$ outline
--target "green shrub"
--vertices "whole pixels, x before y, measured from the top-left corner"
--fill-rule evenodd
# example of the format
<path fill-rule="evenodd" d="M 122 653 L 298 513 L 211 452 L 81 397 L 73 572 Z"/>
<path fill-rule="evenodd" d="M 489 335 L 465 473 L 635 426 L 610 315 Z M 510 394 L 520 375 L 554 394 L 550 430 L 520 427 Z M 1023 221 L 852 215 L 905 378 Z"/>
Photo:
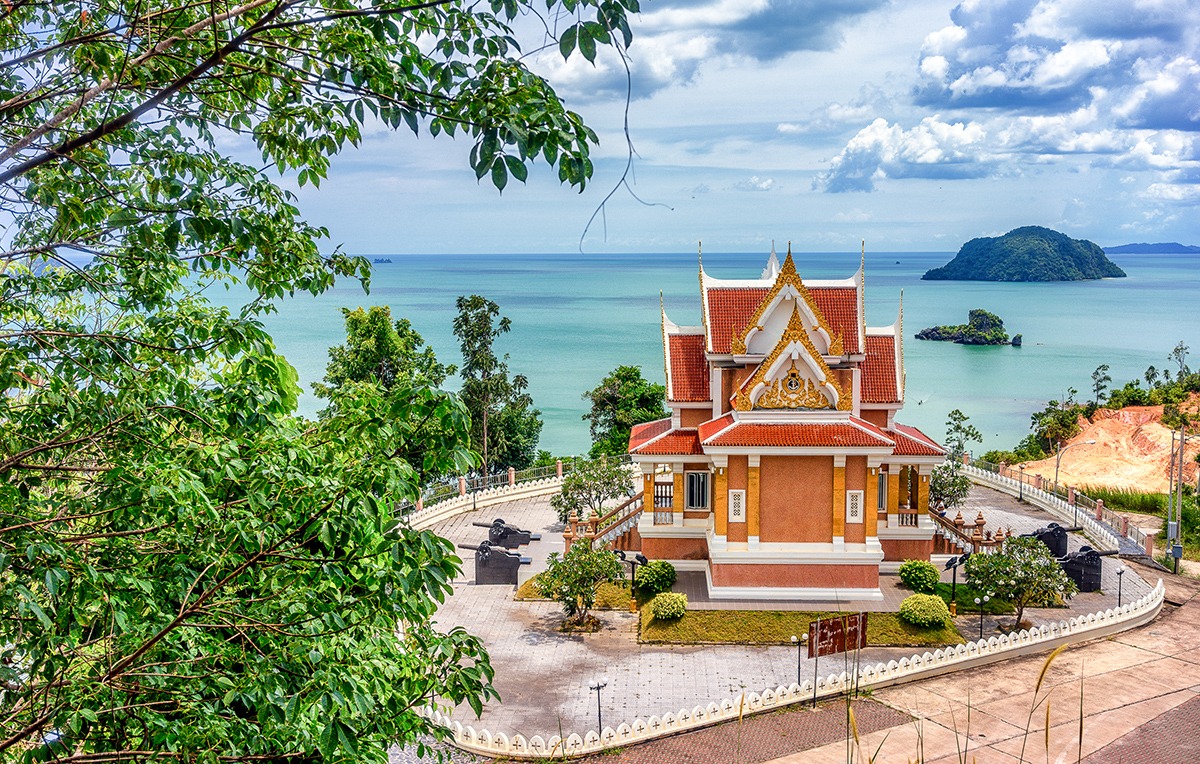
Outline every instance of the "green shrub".
<path fill-rule="evenodd" d="M 940 579 L 940 573 L 936 566 L 925 560 L 906 560 L 900 567 L 898 573 L 901 582 L 908 588 L 920 593 L 930 594 L 934 592 Z"/>
<path fill-rule="evenodd" d="M 950 619 L 949 609 L 944 601 L 938 596 L 929 594 L 913 594 L 901 602 L 898 615 L 901 619 L 915 626 L 926 628 L 940 627 L 945 625 Z"/>
<path fill-rule="evenodd" d="M 686 595 L 679 593 L 665 592 L 656 595 L 651 603 L 651 612 L 655 620 L 672 620 L 680 618 L 686 613 L 688 601 Z"/>
<path fill-rule="evenodd" d="M 638 590 L 645 593 L 654 594 L 669 591 L 675 582 L 677 577 L 676 569 L 669 562 L 662 560 L 653 560 L 639 568 L 635 577 L 635 583 Z"/>

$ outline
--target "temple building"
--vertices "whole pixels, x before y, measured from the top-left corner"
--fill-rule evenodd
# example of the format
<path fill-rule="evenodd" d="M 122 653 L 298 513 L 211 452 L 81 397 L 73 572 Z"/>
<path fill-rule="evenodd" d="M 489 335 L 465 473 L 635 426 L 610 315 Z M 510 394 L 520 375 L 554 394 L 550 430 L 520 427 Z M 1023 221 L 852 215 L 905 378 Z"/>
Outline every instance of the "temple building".
<path fill-rule="evenodd" d="M 679 569 L 705 572 L 711 598 L 837 600 L 882 599 L 878 575 L 907 559 L 929 559 L 934 547 L 934 524 L 928 514 L 930 470 L 945 459 L 945 449 L 920 431 L 896 421 L 904 405 L 903 305 L 891 326 L 867 327 L 864 317 L 864 268 L 845 280 L 803 282 L 789 252 L 781 266 L 773 253 L 760 279 L 718 280 L 700 267 L 700 325 L 678 326 L 662 311 L 661 327 L 670 417 L 634 427 L 628 450 L 643 474 L 645 511 L 636 527 L 645 556 L 672 561 Z"/>

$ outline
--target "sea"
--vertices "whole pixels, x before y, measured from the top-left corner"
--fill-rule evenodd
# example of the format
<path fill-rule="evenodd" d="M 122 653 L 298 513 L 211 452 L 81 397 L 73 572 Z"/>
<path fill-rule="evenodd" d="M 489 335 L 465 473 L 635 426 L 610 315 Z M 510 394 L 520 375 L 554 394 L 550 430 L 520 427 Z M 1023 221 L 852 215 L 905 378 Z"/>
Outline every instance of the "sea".
<path fill-rule="evenodd" d="M 897 419 L 941 440 L 948 412 L 960 408 L 984 436 L 973 451 L 1012 447 L 1030 432 L 1030 414 L 1072 393 L 1081 401 L 1092 399 L 1092 371 L 1107 363 L 1114 387 L 1142 377 L 1147 367 L 1172 368 L 1168 355 L 1181 340 L 1192 349 L 1191 366 L 1200 366 L 1200 323 L 1196 315 L 1200 292 L 1200 254 L 1134 254 L 1110 256 L 1128 274 L 1128 278 L 1062 283 L 1018 283 L 921 281 L 922 273 L 950 261 L 954 252 L 869 252 L 866 256 L 865 296 L 868 327 L 891 325 L 903 304 L 906 405 Z M 507 355 L 510 373 L 524 375 L 545 423 L 539 447 L 561 456 L 585 454 L 590 446 L 584 394 L 618 365 L 639 365 L 647 379 L 662 383 L 664 375 L 660 328 L 660 297 L 670 319 L 681 326 L 701 323 L 697 254 L 576 254 L 376 255 L 369 292 L 348 279 L 321 295 L 284 298 L 264 321 L 278 348 L 297 369 L 305 392 L 300 401 L 301 414 L 312 417 L 322 405 L 309 386 L 322 378 L 329 348 L 345 340 L 342 308 L 387 304 L 395 317 L 406 317 L 444 363 L 460 364 L 461 356 L 452 329 L 456 296 L 480 294 L 496 302 L 512 329 L 496 341 L 497 352 Z M 972 347 L 913 339 L 914 333 L 928 326 L 965 323 L 972 308 L 983 308 L 1001 316 L 1009 333 L 1023 336 L 1023 346 Z M 859 267 L 859 252 L 793 254 L 801 278 L 813 280 L 849 278 Z M 758 278 L 769 253 L 705 253 L 702 261 L 709 276 L 728 279 Z M 211 289 L 209 297 L 232 306 L 246 295 L 239 290 Z"/>

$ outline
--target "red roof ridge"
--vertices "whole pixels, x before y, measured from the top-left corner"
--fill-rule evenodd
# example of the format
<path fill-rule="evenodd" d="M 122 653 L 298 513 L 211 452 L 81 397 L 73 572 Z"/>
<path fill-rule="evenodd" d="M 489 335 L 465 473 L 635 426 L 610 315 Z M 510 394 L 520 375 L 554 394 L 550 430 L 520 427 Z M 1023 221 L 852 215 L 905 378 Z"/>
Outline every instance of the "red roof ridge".
<path fill-rule="evenodd" d="M 896 422 L 893 426 L 894 431 L 910 439 L 919 441 L 936 448 L 941 451 L 946 452 L 943 447 L 919 429 L 910 425 L 906 425 Z"/>
<path fill-rule="evenodd" d="M 629 447 L 631 451 L 671 430 L 671 416 L 665 418 L 648 422 L 636 424 L 631 428 Z"/>
<path fill-rule="evenodd" d="M 719 417 L 700 424 L 697 428 L 698 434 L 701 440 L 704 441 L 714 436 L 719 434 L 737 423 L 738 422 L 731 411 Z"/>

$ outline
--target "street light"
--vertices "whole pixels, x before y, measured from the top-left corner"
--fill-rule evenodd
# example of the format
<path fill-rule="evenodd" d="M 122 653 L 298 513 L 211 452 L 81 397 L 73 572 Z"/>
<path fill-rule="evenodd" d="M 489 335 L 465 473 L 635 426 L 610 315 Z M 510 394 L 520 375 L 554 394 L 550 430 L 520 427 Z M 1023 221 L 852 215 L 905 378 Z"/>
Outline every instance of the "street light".
<path fill-rule="evenodd" d="M 1118 608 L 1121 608 L 1122 598 L 1122 592 L 1123 576 L 1127 569 L 1124 565 L 1119 565 L 1116 571 L 1118 578 Z"/>
<path fill-rule="evenodd" d="M 602 678 L 589 683 L 589 689 L 596 692 L 597 698 L 598 734 L 603 732 L 601 701 L 601 690 L 607 686 L 607 678 Z"/>
<path fill-rule="evenodd" d="M 1019 472 L 1019 496 L 1018 498 L 1020 502 L 1023 502 L 1024 471 L 1026 467 L 1024 463 L 1023 463 L 1018 466 Z"/>
<path fill-rule="evenodd" d="M 797 646 L 797 680 L 796 682 L 798 689 L 801 683 L 801 673 L 803 656 L 802 653 L 802 646 L 808 643 L 808 634 L 798 636 L 794 635 L 791 636 L 791 642 Z M 814 666 L 813 699 L 812 704 L 815 709 L 817 699 L 816 672 L 817 663 L 815 661 Z"/>
<path fill-rule="evenodd" d="M 957 567 L 965 563 L 970 556 L 972 552 L 966 552 L 961 555 L 952 557 L 945 563 L 945 569 L 952 569 L 952 592 L 950 604 L 950 612 L 952 616 L 957 616 L 956 594 Z"/>
<path fill-rule="evenodd" d="M 991 599 L 990 595 L 985 595 L 981 598 L 977 597 L 974 600 L 975 604 L 979 607 L 980 618 L 979 639 L 983 640 L 984 611 L 984 607 Z"/>
<path fill-rule="evenodd" d="M 620 550 L 612 550 L 614 555 L 618 557 L 620 561 L 629 563 L 631 565 L 630 584 L 630 589 L 632 594 L 636 576 L 636 569 L 638 565 L 646 565 L 650 561 L 642 554 L 637 552 L 633 559 L 628 559 L 626 551 Z"/>

